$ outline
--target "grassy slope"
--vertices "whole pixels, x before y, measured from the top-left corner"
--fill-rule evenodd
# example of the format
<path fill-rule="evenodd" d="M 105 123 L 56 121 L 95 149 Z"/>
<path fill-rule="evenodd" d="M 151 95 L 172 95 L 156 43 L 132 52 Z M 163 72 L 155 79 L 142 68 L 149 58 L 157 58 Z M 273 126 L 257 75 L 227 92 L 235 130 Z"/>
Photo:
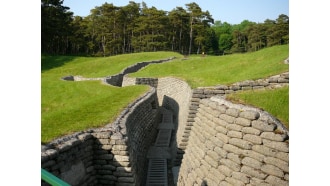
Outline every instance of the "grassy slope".
<path fill-rule="evenodd" d="M 289 71 L 289 66 L 283 63 L 283 60 L 289 56 L 289 45 L 283 45 L 264 49 L 253 53 L 237 54 L 225 56 L 208 56 L 203 58 L 199 56 L 194 56 L 189 59 L 183 61 L 180 59 L 170 63 L 157 65 L 152 65 L 138 72 L 130 75 L 136 77 L 159 77 L 174 76 L 183 79 L 189 83 L 192 88 L 208 86 L 212 86 L 220 84 L 230 84 L 248 79 L 253 80 L 263 78 L 284 72 Z M 289 104 L 288 98 L 289 92 L 288 88 L 284 89 L 270 91 L 250 92 L 239 94 L 231 98 L 234 100 L 238 100 L 242 103 L 254 105 L 267 111 L 280 119 L 288 128 L 289 124 L 289 112 L 288 108 Z"/>
<path fill-rule="evenodd" d="M 220 84 L 229 84 L 249 79 L 252 80 L 266 77 L 288 71 L 289 69 L 288 65 L 282 63 L 289 55 L 289 45 L 283 45 L 264 49 L 256 52 L 243 54 L 238 54 L 223 56 L 210 56 L 204 57 L 197 56 L 191 57 L 187 60 L 178 59 L 170 63 L 151 65 L 131 75 L 135 77 L 159 77 L 174 76 L 185 80 L 194 88 L 204 86 L 212 86 Z"/>
<path fill-rule="evenodd" d="M 262 109 L 268 112 L 277 118 L 288 128 L 289 128 L 289 87 L 285 87 L 281 88 L 272 90 L 254 90 L 241 92 L 234 94 L 227 95 L 227 99 L 228 99 L 234 102 L 243 103 L 252 105 Z"/>
<path fill-rule="evenodd" d="M 42 90 L 42 142 L 48 142 L 56 137 L 93 127 L 99 127 L 104 125 L 113 121 L 123 108 L 125 107 L 137 97 L 145 92 L 149 89 L 147 86 L 138 86 L 121 88 L 102 85 L 99 81 L 90 81 L 86 82 L 69 82 L 59 83 L 60 85 L 52 87 L 58 90 Z"/>
<path fill-rule="evenodd" d="M 109 57 L 83 57 L 61 56 L 42 56 L 42 72 L 52 69 L 51 74 L 58 74 L 62 76 L 69 75 L 81 75 L 85 77 L 103 77 L 119 73 L 120 71 L 129 66 L 138 62 L 165 59 L 173 56 L 178 57 L 182 57 L 180 54 L 172 52 L 145 52 L 147 53 L 126 54 Z M 64 68 L 57 68 L 62 67 Z"/>
<path fill-rule="evenodd" d="M 170 52 L 155 52 L 121 55 L 105 58 L 61 56 L 42 56 L 42 83 L 42 142 L 46 143 L 57 137 L 77 131 L 92 127 L 98 127 L 113 121 L 121 110 L 133 100 L 148 90 L 147 86 L 135 86 L 122 88 L 102 85 L 99 81 L 77 82 L 71 82 L 61 81 L 60 78 L 67 75 L 81 75 L 85 77 L 102 77 L 112 75 L 118 73 L 126 67 L 137 62 L 169 58 L 167 57 L 175 56 L 179 58 L 175 62 L 153 65 L 149 66 L 133 75 L 137 77 L 157 77 L 174 76 L 186 80 L 193 88 L 203 86 L 211 86 L 219 84 L 228 84 L 248 79 L 255 79 L 262 78 L 283 72 L 288 70 L 288 65 L 285 65 L 281 62 L 288 57 L 288 45 L 269 48 L 253 53 L 229 55 L 227 56 L 209 56 L 202 58 L 198 56 L 191 57 L 187 60 L 181 60 L 182 56 L 178 54 Z"/>
<path fill-rule="evenodd" d="M 100 81 L 88 81 L 82 82 L 62 81 L 61 77 L 68 75 L 81 75 L 85 77 L 102 77 L 118 73 L 126 67 L 137 62 L 154 60 L 159 59 L 164 59 L 173 56 L 181 57 L 180 55 L 170 52 L 159 52 L 155 53 L 142 53 L 102 58 L 102 57 L 97 58 L 85 57 L 59 56 L 42 56 L 41 93 L 41 133 L 42 143 L 46 143 L 60 136 L 88 128 L 102 126 L 113 121 L 122 110 L 126 106 L 139 96 L 146 92 L 149 88 L 146 86 L 116 87 L 103 85 Z"/>

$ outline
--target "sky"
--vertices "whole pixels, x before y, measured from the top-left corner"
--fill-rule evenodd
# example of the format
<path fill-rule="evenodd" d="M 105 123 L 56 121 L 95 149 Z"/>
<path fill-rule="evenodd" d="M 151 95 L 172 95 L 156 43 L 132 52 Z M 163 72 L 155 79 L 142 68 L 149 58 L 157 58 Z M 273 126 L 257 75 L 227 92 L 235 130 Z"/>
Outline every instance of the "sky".
<path fill-rule="evenodd" d="M 170 11 L 177 7 L 181 7 L 186 8 L 185 4 L 193 2 L 197 3 L 202 9 L 204 11 L 208 10 L 212 16 L 214 20 L 218 20 L 232 24 L 240 24 L 243 20 L 247 20 L 258 23 L 263 23 L 267 19 L 276 20 L 280 14 L 284 14 L 290 17 L 289 12 L 289 0 L 194 0 L 144 0 L 148 7 L 152 7 L 153 6 L 160 10 Z M 77 16 L 86 16 L 90 14 L 90 10 L 105 3 L 112 3 L 116 6 L 126 6 L 130 0 L 64 0 L 63 5 L 69 7 L 71 12 L 72 12 Z M 136 3 L 141 3 L 143 0 L 135 0 Z"/>

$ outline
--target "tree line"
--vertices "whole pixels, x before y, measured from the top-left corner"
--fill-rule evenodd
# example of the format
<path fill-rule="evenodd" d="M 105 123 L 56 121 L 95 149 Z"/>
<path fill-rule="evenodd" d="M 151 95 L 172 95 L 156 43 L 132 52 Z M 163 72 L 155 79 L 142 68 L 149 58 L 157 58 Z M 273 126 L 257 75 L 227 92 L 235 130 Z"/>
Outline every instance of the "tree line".
<path fill-rule="evenodd" d="M 69 7 L 63 6 L 63 0 L 42 0 L 41 7 L 41 52 L 49 54 L 82 55 L 105 56 L 136 52 L 157 51 L 174 51 L 185 55 L 205 53 L 209 54 L 218 55 L 241 52 L 254 51 L 274 45 L 285 44 L 289 43 L 289 17 L 283 14 L 279 15 L 278 19 L 274 20 L 267 19 L 264 23 L 257 23 L 244 20 L 239 24 L 233 25 L 226 22 L 214 21 L 211 14 L 207 11 L 203 11 L 195 2 L 184 5 L 187 7 L 177 7 L 170 11 L 159 10 L 154 7 L 148 7 L 143 1 L 142 4 L 131 1 L 125 6 L 120 7 L 106 3 L 91 10 L 89 15 L 85 17 L 75 16 L 69 11 Z"/>

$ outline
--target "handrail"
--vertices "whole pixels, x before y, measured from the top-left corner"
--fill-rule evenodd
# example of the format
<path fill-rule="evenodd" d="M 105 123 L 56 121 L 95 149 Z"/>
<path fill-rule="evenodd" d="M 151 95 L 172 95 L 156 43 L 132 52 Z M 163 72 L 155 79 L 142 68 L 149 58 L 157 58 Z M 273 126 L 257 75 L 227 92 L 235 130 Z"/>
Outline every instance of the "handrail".
<path fill-rule="evenodd" d="M 70 186 L 70 184 L 69 184 L 55 176 L 49 172 L 44 169 L 41 169 L 41 176 L 42 180 L 43 180 L 52 185 L 53 186 Z"/>

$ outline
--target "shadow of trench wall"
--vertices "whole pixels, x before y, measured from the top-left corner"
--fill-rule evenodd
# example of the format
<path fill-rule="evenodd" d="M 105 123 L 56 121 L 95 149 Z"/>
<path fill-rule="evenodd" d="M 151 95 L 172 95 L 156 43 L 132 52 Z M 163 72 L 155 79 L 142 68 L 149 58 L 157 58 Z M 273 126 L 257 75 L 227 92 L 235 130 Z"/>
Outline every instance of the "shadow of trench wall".
<path fill-rule="evenodd" d="M 159 78 L 158 81 L 157 94 L 159 103 L 163 103 L 161 106 L 172 111 L 177 117 L 175 121 L 175 141 L 177 148 L 176 156 L 173 160 L 173 166 L 177 166 L 181 164 L 181 162 L 184 152 L 185 148 L 187 144 L 189 135 L 184 132 L 189 132 L 189 130 L 186 130 L 188 126 L 186 125 L 188 120 L 189 112 L 189 108 L 192 91 L 189 85 L 185 82 L 179 79 L 168 77 L 166 78 Z"/>
<path fill-rule="evenodd" d="M 172 158 L 170 162 L 170 168 L 174 166 L 178 149 L 178 145 L 176 140 L 177 130 L 178 132 L 179 120 L 180 116 L 179 115 L 180 107 L 179 109 L 179 104 L 173 99 L 172 98 L 165 95 L 164 95 L 162 104 L 162 108 L 166 109 L 171 111 L 173 115 L 173 119 L 174 129 L 171 136 L 172 136 L 170 146 L 172 150 L 171 151 L 171 156 Z"/>

